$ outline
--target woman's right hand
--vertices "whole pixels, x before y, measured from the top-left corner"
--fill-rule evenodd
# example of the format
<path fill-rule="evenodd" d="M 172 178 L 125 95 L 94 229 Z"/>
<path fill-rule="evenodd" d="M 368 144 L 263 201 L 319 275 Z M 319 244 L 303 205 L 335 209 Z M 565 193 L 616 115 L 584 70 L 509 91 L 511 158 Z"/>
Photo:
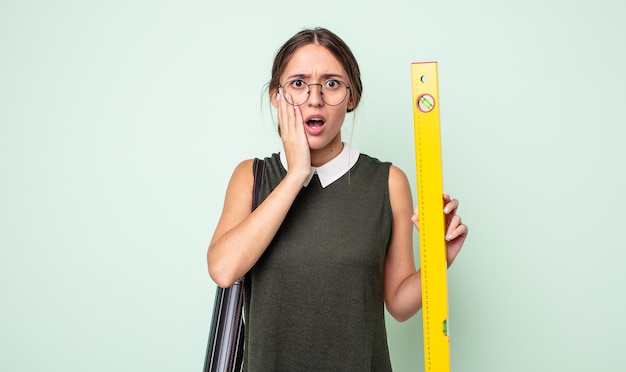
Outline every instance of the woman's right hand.
<path fill-rule="evenodd" d="M 311 171 L 310 153 L 301 112 L 299 107 L 288 104 L 282 96 L 277 95 L 275 103 L 278 110 L 278 119 L 285 153 L 288 163 L 288 171 L 286 176 L 263 201 L 254 212 L 251 212 L 250 199 L 254 183 L 252 165 L 252 160 L 243 161 L 234 171 L 227 189 L 223 210 L 207 252 L 207 262 L 210 275 L 219 286 L 226 288 L 247 273 L 263 253 L 274 237 Z"/>
<path fill-rule="evenodd" d="M 311 169 L 310 151 L 304 127 L 303 117 L 299 106 L 288 104 L 280 91 L 276 97 L 278 113 L 278 119 L 281 137 L 288 164 L 288 174 L 294 174 L 305 179 L 310 175 Z"/>

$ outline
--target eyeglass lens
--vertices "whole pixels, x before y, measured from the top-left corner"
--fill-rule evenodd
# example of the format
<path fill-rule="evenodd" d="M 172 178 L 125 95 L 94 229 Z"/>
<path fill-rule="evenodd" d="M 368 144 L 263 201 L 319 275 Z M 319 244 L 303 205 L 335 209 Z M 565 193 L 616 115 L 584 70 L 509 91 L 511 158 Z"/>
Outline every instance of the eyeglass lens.
<path fill-rule="evenodd" d="M 312 86 L 318 86 L 320 90 L 322 100 L 327 104 L 333 106 L 341 104 L 347 96 L 348 88 L 346 84 L 337 80 L 328 80 L 321 84 L 308 84 L 301 80 L 294 80 L 286 83 L 282 87 L 288 103 L 295 105 L 302 105 L 308 100 L 311 93 Z"/>

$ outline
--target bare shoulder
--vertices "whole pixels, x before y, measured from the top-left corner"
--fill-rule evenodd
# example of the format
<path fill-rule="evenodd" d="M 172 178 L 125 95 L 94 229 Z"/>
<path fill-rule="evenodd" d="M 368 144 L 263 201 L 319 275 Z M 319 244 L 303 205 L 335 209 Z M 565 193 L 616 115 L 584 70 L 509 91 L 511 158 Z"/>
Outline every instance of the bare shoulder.
<path fill-rule="evenodd" d="M 221 216 L 216 228 L 211 244 L 217 238 L 240 222 L 251 213 L 252 193 L 254 179 L 252 171 L 253 163 L 253 159 L 241 161 L 235 168 L 228 184 Z"/>
<path fill-rule="evenodd" d="M 406 176 L 405 172 L 395 165 L 391 165 L 389 171 L 389 187 L 391 193 L 391 189 L 394 189 L 410 187 L 407 176 Z"/>
<path fill-rule="evenodd" d="M 228 191 L 244 191 L 248 189 L 251 190 L 254 177 L 253 176 L 253 159 L 247 159 L 240 162 L 235 168 L 231 177 L 228 187 Z"/>
<path fill-rule="evenodd" d="M 388 179 L 390 201 L 393 209 L 397 209 L 399 207 L 406 208 L 407 204 L 412 211 L 412 196 L 409 182 L 405 173 L 399 168 L 391 164 L 389 172 L 389 181 Z"/>
<path fill-rule="evenodd" d="M 246 159 L 242 161 L 236 166 L 234 173 L 252 171 L 253 164 L 254 160 L 252 159 Z"/>

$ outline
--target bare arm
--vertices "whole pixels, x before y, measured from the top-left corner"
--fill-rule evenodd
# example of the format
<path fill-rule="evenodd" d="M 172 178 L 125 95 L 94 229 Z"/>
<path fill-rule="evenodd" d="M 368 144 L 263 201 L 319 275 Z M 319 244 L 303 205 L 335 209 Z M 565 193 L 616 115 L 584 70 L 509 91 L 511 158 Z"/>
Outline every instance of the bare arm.
<path fill-rule="evenodd" d="M 297 106 L 289 106 L 278 95 L 274 102 L 278 108 L 278 116 L 282 139 L 289 166 L 287 175 L 254 212 L 251 211 L 251 202 L 253 183 L 252 160 L 245 160 L 237 166 L 228 185 L 223 210 L 207 252 L 207 258 L 209 274 L 220 287 L 228 287 L 250 270 L 261 256 L 277 232 L 292 204 L 310 173 L 310 154 L 303 126 L 302 114 Z"/>
<path fill-rule="evenodd" d="M 385 264 L 385 303 L 390 314 L 399 321 L 407 320 L 420 310 L 422 306 L 421 272 L 415 269 L 413 250 L 413 226 L 418 226 L 417 211 L 413 212 L 413 205 L 410 187 L 406 176 L 399 168 L 391 166 L 389 180 L 389 193 L 393 216 L 392 236 Z M 468 232 L 467 226 L 462 223 L 460 216 L 456 214 L 459 203 L 457 199 L 451 199 L 449 195 L 443 195 L 443 201 L 442 205 L 446 223 L 446 254 L 449 267 L 458 254 L 464 242 Z"/>
<path fill-rule="evenodd" d="M 288 174 L 259 207 L 251 213 L 251 203 L 253 179 L 252 166 L 252 160 L 246 160 L 237 166 L 228 185 L 223 210 L 207 252 L 208 270 L 213 279 L 220 287 L 228 287 L 245 274 L 256 262 L 263 253 L 276 233 L 302 186 L 304 177 L 299 179 L 293 175 Z"/>
<path fill-rule="evenodd" d="M 413 212 L 413 206 L 411 190 L 405 174 L 397 167 L 391 165 L 389 177 L 389 193 L 393 216 L 393 220 L 391 240 L 385 263 L 384 290 L 386 307 L 390 314 L 398 321 L 406 320 L 415 314 L 422 307 L 421 294 L 421 280 L 420 271 L 416 271 L 413 250 L 413 230 L 414 226 L 411 220 Z"/>

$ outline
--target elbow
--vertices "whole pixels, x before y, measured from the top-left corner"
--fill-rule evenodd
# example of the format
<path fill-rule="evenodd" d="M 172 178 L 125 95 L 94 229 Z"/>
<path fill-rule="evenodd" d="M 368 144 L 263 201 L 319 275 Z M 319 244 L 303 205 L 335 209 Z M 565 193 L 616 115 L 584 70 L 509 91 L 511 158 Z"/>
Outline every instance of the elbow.
<path fill-rule="evenodd" d="M 223 270 L 214 267 L 209 263 L 208 269 L 210 278 L 220 287 L 223 288 L 227 288 L 233 285 L 237 279 L 233 279 L 233 275 L 228 275 L 228 273 Z"/>
<path fill-rule="evenodd" d="M 421 301 L 416 308 L 414 307 L 403 308 L 399 307 L 387 306 L 387 310 L 392 317 L 397 321 L 401 323 L 406 321 L 413 317 L 421 308 Z"/>
<path fill-rule="evenodd" d="M 390 312 L 390 315 L 398 322 L 404 322 L 411 318 L 411 316 L 410 315 L 397 313 Z"/>
<path fill-rule="evenodd" d="M 220 275 L 212 274 L 209 270 L 209 274 L 217 286 L 221 288 L 225 288 L 232 287 L 232 286 L 237 280 L 238 279 L 233 279 L 230 277 L 224 275 Z"/>
<path fill-rule="evenodd" d="M 209 258 L 207 259 L 208 265 L 208 273 L 211 278 L 219 287 L 223 288 L 227 288 L 232 286 L 239 278 L 235 276 L 231 269 L 229 271 L 227 265 L 223 263 L 217 263 Z"/>

